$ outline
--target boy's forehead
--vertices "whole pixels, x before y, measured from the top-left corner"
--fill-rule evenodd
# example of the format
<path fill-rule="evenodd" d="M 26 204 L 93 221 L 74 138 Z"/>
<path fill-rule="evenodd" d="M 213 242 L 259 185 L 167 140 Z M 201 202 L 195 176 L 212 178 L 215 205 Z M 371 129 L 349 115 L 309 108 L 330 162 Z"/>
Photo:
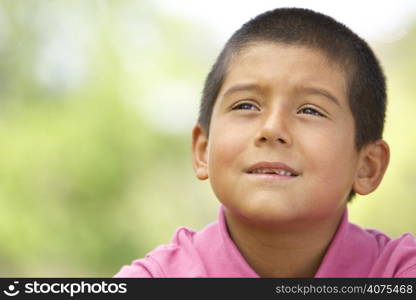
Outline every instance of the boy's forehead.
<path fill-rule="evenodd" d="M 339 97 L 346 98 L 347 92 L 347 79 L 346 72 L 341 68 L 339 64 L 330 59 L 323 51 L 311 47 L 299 45 L 290 45 L 279 43 L 272 43 L 264 42 L 247 46 L 233 56 L 231 60 L 221 89 L 220 94 L 234 85 L 256 85 L 260 86 L 273 84 L 279 82 L 288 84 L 294 87 L 303 86 L 315 86 L 324 89 L 328 89 L 334 93 Z"/>
<path fill-rule="evenodd" d="M 250 44 L 233 55 L 228 66 L 228 74 L 232 73 L 233 69 L 240 69 L 248 66 L 251 70 L 255 71 L 261 68 L 272 68 L 276 66 L 282 67 L 289 64 L 293 67 L 305 66 L 305 71 L 309 68 L 320 67 L 325 68 L 327 72 L 341 73 L 343 78 L 345 76 L 343 69 L 339 63 L 332 59 L 322 50 L 312 47 L 302 45 L 266 42 L 262 42 L 260 43 Z M 313 73 L 319 78 L 319 74 Z M 294 75 L 292 72 L 290 75 Z"/>

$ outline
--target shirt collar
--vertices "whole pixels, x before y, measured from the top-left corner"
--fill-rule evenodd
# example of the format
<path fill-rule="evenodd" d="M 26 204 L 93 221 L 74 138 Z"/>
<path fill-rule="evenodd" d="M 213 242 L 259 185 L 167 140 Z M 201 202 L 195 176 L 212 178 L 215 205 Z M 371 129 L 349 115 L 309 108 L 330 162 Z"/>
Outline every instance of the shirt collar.
<path fill-rule="evenodd" d="M 356 225 L 349 222 L 348 219 L 348 210 L 346 207 L 337 230 L 331 241 L 331 242 L 318 270 L 314 277 L 367 277 L 377 257 L 378 249 L 377 245 L 369 233 Z"/>
<path fill-rule="evenodd" d="M 367 276 L 375 259 L 375 253 L 373 245 L 369 245 L 368 240 L 364 230 L 353 224 L 349 223 L 348 218 L 348 211 L 346 207 L 336 231 L 332 239 L 325 255 L 314 277 L 363 277 Z M 231 258 L 229 261 L 232 265 L 230 269 L 235 270 L 237 277 L 260 277 L 250 266 L 243 257 L 231 238 L 227 226 L 224 208 L 222 204 L 219 213 L 219 227 L 221 235 L 221 239 L 226 253 Z M 365 256 L 365 260 L 361 259 Z"/>
<path fill-rule="evenodd" d="M 225 214 L 225 209 L 223 205 L 221 205 L 219 213 L 219 227 L 221 235 L 221 239 L 223 244 L 226 255 L 231 259 L 228 260 L 229 264 L 229 272 L 236 275 L 230 275 L 232 276 L 239 277 L 258 278 L 260 277 L 250 266 L 246 261 L 231 238 L 228 229 Z"/>

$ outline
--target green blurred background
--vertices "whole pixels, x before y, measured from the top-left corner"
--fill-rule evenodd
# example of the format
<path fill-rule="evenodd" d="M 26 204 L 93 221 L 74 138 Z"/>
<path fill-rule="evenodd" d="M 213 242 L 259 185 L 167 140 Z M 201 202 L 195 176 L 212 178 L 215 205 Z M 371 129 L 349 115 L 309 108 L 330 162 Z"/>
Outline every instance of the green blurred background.
<path fill-rule="evenodd" d="M 11 1 L 0 1 L 0 276 L 83 277 L 113 276 L 122 265 L 142 256 L 157 245 L 168 242 L 176 228 L 183 225 L 198 230 L 216 218 L 218 206 L 208 182 L 198 182 L 192 171 L 190 155 L 190 133 L 197 116 L 200 95 L 204 79 L 224 40 L 208 24 L 168 12 L 163 1 L 41 1 Z M 387 41 L 369 41 L 379 56 L 387 74 L 389 100 L 385 136 L 392 149 L 391 165 L 380 188 L 369 196 L 357 197 L 350 206 L 350 218 L 364 227 L 377 228 L 395 237 L 404 232 L 416 232 L 415 204 L 416 175 L 414 115 L 416 88 L 414 81 L 416 74 L 416 18 L 400 26 L 400 37 Z M 267 8 L 279 6 L 270 2 Z"/>

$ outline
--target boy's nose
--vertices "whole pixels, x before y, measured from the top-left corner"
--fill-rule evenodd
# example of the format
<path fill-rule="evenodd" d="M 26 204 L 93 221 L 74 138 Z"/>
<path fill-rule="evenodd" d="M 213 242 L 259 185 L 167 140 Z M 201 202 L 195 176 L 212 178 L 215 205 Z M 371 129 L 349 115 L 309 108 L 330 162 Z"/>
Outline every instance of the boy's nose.
<path fill-rule="evenodd" d="M 287 144 L 285 145 L 291 144 L 291 137 L 288 129 L 287 122 L 285 118 L 282 113 L 276 112 L 270 114 L 265 119 L 258 132 L 256 139 L 256 145 L 260 146 L 260 145 L 268 143 L 272 143 Z"/>

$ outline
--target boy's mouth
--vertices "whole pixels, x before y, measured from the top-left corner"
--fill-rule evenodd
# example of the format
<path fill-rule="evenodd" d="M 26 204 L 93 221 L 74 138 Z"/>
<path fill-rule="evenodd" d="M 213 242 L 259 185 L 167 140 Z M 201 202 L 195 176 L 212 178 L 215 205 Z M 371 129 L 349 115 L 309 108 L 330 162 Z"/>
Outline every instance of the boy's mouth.
<path fill-rule="evenodd" d="M 283 176 L 292 177 L 296 177 L 300 174 L 297 171 L 291 168 L 285 164 L 280 162 L 259 162 L 252 166 L 246 170 L 246 173 L 251 174 L 267 174 Z"/>

